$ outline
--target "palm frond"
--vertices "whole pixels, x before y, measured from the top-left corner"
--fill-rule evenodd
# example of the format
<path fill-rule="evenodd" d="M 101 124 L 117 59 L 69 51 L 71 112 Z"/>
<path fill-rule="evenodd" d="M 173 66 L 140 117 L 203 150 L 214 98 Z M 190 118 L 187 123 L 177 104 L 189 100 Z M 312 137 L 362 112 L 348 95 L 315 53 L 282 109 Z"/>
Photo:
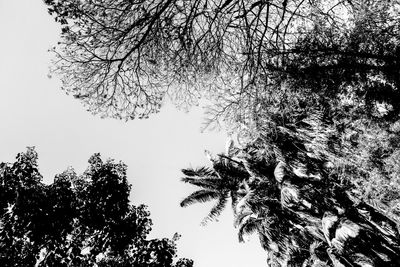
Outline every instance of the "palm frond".
<path fill-rule="evenodd" d="M 237 192 L 231 192 L 231 206 L 234 213 L 236 213 L 236 207 L 239 201 L 239 196 Z"/>
<path fill-rule="evenodd" d="M 234 226 L 235 228 L 238 227 L 244 223 L 247 219 L 247 218 L 253 214 L 254 214 L 251 210 L 247 210 L 247 211 L 240 212 L 240 213 L 235 215 L 234 222 Z"/>
<path fill-rule="evenodd" d="M 189 205 L 191 205 L 195 203 L 203 203 L 214 199 L 218 199 L 220 197 L 220 193 L 216 191 L 210 190 L 199 190 L 194 192 L 182 200 L 180 204 L 181 207 L 185 207 Z"/>
<path fill-rule="evenodd" d="M 234 148 L 235 148 L 234 146 L 234 142 L 232 138 L 228 138 L 228 139 L 225 145 L 225 153 L 229 156 L 230 156 L 234 153 L 232 153 Z"/>
<path fill-rule="evenodd" d="M 253 196 L 254 192 L 251 190 L 250 190 L 237 202 L 236 209 L 236 210 L 241 209 L 243 209 L 243 207 L 248 206 L 249 206 L 249 203 Z"/>
<path fill-rule="evenodd" d="M 216 205 L 212 208 L 206 218 L 204 218 L 201 224 L 202 225 L 204 226 L 205 225 L 210 221 L 212 221 L 216 219 L 222 212 L 226 206 L 229 197 L 229 193 L 225 192 L 222 194 L 221 194 Z"/>
<path fill-rule="evenodd" d="M 221 179 L 217 178 L 209 177 L 211 178 L 198 178 L 184 177 L 180 179 L 182 180 L 180 181 L 187 183 L 203 188 L 208 189 L 215 189 L 221 188 L 222 184 L 222 183 Z"/>
<path fill-rule="evenodd" d="M 276 181 L 280 183 L 282 182 L 285 175 L 285 170 L 286 164 L 284 162 L 280 161 L 279 161 L 274 170 L 274 176 Z"/>
<path fill-rule="evenodd" d="M 201 167 L 196 169 L 191 168 L 183 169 L 181 170 L 184 175 L 191 177 L 201 177 L 216 176 L 214 172 L 214 171 L 209 168 L 205 167 Z"/>
<path fill-rule="evenodd" d="M 244 242 L 244 235 L 250 235 L 254 233 L 258 233 L 259 231 L 259 227 L 260 219 L 247 216 L 239 227 L 238 232 L 238 236 L 239 242 Z"/>

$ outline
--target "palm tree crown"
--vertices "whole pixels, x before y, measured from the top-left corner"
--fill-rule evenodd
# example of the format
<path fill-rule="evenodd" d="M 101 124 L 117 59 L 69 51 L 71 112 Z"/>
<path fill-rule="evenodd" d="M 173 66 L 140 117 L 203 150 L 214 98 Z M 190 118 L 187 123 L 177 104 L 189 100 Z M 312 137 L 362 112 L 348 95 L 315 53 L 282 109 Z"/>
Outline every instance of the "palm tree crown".
<path fill-rule="evenodd" d="M 351 192 L 349 184 L 330 174 L 322 157 L 306 158 L 311 156 L 304 146 L 295 153 L 285 153 L 284 148 L 278 146 L 266 149 L 266 140 L 257 141 L 228 155 L 220 155 L 214 158 L 210 157 L 213 168 L 183 169 L 185 177 L 181 180 L 201 188 L 187 197 L 180 204 L 184 207 L 194 203 L 201 203 L 217 199 L 217 203 L 203 222 L 215 219 L 225 207 L 230 198 L 235 217 L 235 225 L 238 230 L 239 241 L 244 241 L 244 235 L 254 233 L 258 234 L 262 246 L 268 253 L 268 264 L 272 266 L 400 266 L 400 242 L 398 229 L 393 221 L 368 204 L 355 197 Z M 303 162 L 295 159 L 303 158 Z"/>

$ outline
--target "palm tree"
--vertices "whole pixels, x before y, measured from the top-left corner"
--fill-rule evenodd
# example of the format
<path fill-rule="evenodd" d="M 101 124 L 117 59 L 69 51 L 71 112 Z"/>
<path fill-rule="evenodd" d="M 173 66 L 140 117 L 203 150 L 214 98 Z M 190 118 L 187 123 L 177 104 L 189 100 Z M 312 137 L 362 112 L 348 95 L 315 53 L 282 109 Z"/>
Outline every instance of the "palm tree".
<path fill-rule="evenodd" d="M 286 153 L 268 152 L 265 148 L 265 139 L 261 146 L 256 142 L 241 150 L 237 150 L 236 157 L 221 155 L 212 159 L 213 168 L 187 169 L 183 171 L 186 177 L 182 180 L 202 188 L 184 199 L 180 205 L 185 206 L 197 202 L 203 202 L 215 199 L 219 200 L 205 220 L 215 219 L 226 205 L 228 199 L 231 197 L 235 216 L 235 224 L 238 229 L 239 241 L 243 241 L 246 234 L 255 233 L 259 235 L 262 247 L 269 253 L 268 261 L 271 266 L 389 266 L 400 266 L 400 239 L 396 224 L 376 209 L 352 195 L 348 185 L 323 168 L 324 161 L 319 158 L 308 159 L 305 151 Z M 299 158 L 303 157 L 303 162 L 309 161 L 312 165 L 294 161 L 294 155 Z M 313 171 L 311 175 L 307 168 L 311 166 Z"/>
<path fill-rule="evenodd" d="M 323 240 L 323 235 L 317 226 L 320 221 L 304 213 L 294 212 L 293 210 L 282 204 L 281 195 L 266 189 L 272 185 L 264 181 L 257 184 L 253 184 L 248 194 L 241 199 L 238 203 L 235 215 L 235 225 L 238 230 L 239 243 L 244 241 L 243 235 L 256 233 L 259 237 L 261 245 L 268 253 L 268 260 L 269 266 L 299 266 L 299 263 L 303 263 L 310 260 L 313 255 L 312 250 L 312 245 Z"/>
<path fill-rule="evenodd" d="M 257 230 L 267 244 L 266 248 L 271 256 L 282 266 L 297 266 L 307 264 L 328 264 L 328 266 L 400 266 L 400 238 L 396 223 L 371 206 L 352 195 L 347 184 L 334 177 L 330 177 L 327 171 L 319 172 L 320 180 L 309 177 L 296 175 L 296 170 L 288 164 L 283 164 L 279 161 L 264 160 L 259 157 L 254 157 L 252 166 L 258 166 L 258 171 L 253 169 L 265 178 L 249 185 L 251 192 L 245 201 L 246 208 L 256 215 L 257 220 L 241 220 L 245 225 L 239 225 L 239 233 L 256 222 L 264 227 L 257 226 Z M 276 194 L 276 187 L 280 193 Z M 290 163 L 290 158 L 285 160 Z"/>
<path fill-rule="evenodd" d="M 233 208 L 236 204 L 238 199 L 238 190 L 241 182 L 249 177 L 241 163 L 233 160 L 226 160 L 229 158 L 221 154 L 215 158 L 208 155 L 212 165 L 212 169 L 205 167 L 194 169 L 190 168 L 181 170 L 186 177 L 181 178 L 183 182 L 191 184 L 201 188 L 183 199 L 180 204 L 182 208 L 195 203 L 203 203 L 208 201 L 217 200 L 216 204 L 210 211 L 206 218 L 202 222 L 203 226 L 208 222 L 217 218 L 225 208 L 230 198 L 231 199 Z"/>

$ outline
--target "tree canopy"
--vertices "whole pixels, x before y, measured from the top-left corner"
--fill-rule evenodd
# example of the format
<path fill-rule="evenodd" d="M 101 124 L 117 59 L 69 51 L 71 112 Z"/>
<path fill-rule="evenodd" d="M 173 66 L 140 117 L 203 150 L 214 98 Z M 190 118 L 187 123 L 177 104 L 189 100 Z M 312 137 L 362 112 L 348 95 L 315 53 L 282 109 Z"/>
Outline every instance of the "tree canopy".
<path fill-rule="evenodd" d="M 210 121 L 227 120 L 241 121 L 247 120 L 265 104 L 276 106 L 277 101 L 289 108 L 287 101 L 295 94 L 301 105 L 311 107 L 315 105 L 324 106 L 328 100 L 337 100 L 346 93 L 370 107 L 378 101 L 388 105 L 388 110 L 398 113 L 399 28 L 399 3 L 395 1 L 362 1 L 340 0 L 331 1 L 273 0 L 264 1 L 232 0 L 159 1 L 155 0 L 138 1 L 122 0 L 118 1 L 100 0 L 75 1 L 45 0 L 49 7 L 49 11 L 62 26 L 62 40 L 54 50 L 56 57 L 53 71 L 61 75 L 64 89 L 83 101 L 92 112 L 107 116 L 128 119 L 147 116 L 158 111 L 165 98 L 170 98 L 178 105 L 196 104 L 201 96 L 208 96 L 214 103 L 210 110 Z"/>
<path fill-rule="evenodd" d="M 399 243 L 398 228 L 400 220 L 399 170 L 400 154 L 400 72 L 400 1 L 354 0 L 317 1 L 293 0 L 200 0 L 188 1 L 170 0 L 110 1 L 104 0 L 68 1 L 46 0 L 50 12 L 62 26 L 62 40 L 55 48 L 54 72 L 61 75 L 64 89 L 83 101 L 93 113 L 124 119 L 142 118 L 158 111 L 167 97 L 182 106 L 196 104 L 202 96 L 212 101 L 207 113 L 209 123 L 226 122 L 239 141 L 232 153 L 212 159 L 213 168 L 186 169 L 183 181 L 202 187 L 182 201 L 182 206 L 214 199 L 218 201 L 205 221 L 216 217 L 231 199 L 236 213 L 239 233 L 258 232 L 265 247 L 278 264 L 325 264 L 329 266 L 398 265 Z M 370 249 L 365 242 L 377 240 L 376 246 Z"/>
<path fill-rule="evenodd" d="M 188 267 L 193 265 L 193 261 L 186 259 L 179 259 L 175 264 L 177 235 L 170 239 L 147 239 L 152 225 L 149 212 L 144 205 L 134 206 L 129 201 L 130 186 L 126 177 L 126 165 L 121 162 L 117 163 L 112 160 L 103 161 L 98 153 L 89 158 L 89 168 L 79 177 L 71 168 L 56 176 L 52 184 L 44 184 L 37 163 L 37 154 L 33 148 L 28 148 L 27 152 L 18 154 L 14 163 L 0 163 L 0 266 L 94 266 L 143 266 Z"/>

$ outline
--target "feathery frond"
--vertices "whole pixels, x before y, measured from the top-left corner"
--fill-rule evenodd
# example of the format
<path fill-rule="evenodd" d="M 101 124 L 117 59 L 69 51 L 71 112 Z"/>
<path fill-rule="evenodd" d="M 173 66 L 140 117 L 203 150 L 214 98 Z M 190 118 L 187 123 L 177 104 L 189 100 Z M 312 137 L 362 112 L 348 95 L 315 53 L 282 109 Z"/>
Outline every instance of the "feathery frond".
<path fill-rule="evenodd" d="M 182 180 L 181 181 L 203 188 L 207 189 L 216 190 L 222 187 L 223 183 L 221 180 L 222 179 L 212 177 L 210 178 L 198 178 L 184 177 L 180 179 Z"/>
<path fill-rule="evenodd" d="M 256 233 L 260 233 L 260 224 L 262 220 L 263 219 L 254 218 L 250 216 L 247 216 L 247 217 L 243 223 L 238 227 L 238 236 L 239 242 L 244 242 L 244 236 L 246 235 L 250 235 Z"/>
<path fill-rule="evenodd" d="M 191 168 L 183 169 L 181 170 L 184 175 L 191 177 L 211 177 L 216 176 L 214 171 L 209 168 L 205 167 L 201 167 L 196 169 Z"/>
<path fill-rule="evenodd" d="M 229 195 L 229 193 L 227 192 L 223 192 L 218 199 L 218 201 L 216 205 L 212 208 L 206 218 L 202 221 L 201 225 L 205 225 L 209 222 L 215 220 L 222 212 L 225 208 L 228 201 Z"/>
<path fill-rule="evenodd" d="M 210 201 L 214 199 L 218 199 L 220 197 L 220 193 L 216 191 L 206 190 L 199 190 L 194 192 L 182 200 L 180 204 L 181 207 L 185 207 L 191 205 L 195 203 L 204 203 Z"/>

